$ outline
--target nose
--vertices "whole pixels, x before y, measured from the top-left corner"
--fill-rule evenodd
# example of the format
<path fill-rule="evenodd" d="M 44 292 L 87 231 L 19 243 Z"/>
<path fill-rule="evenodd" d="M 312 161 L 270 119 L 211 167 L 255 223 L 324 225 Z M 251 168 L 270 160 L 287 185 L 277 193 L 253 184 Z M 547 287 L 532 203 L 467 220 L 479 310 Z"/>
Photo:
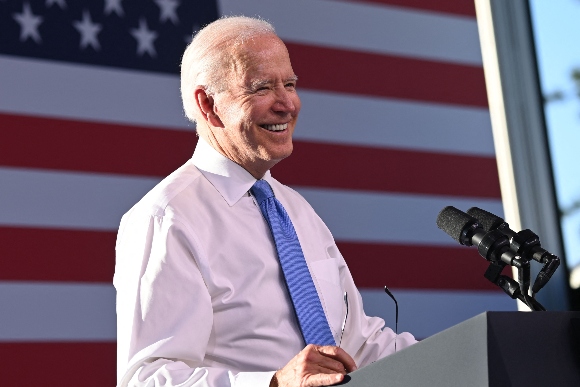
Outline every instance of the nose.
<path fill-rule="evenodd" d="M 296 112 L 300 105 L 299 98 L 295 90 L 288 90 L 282 86 L 281 88 L 277 88 L 275 95 L 275 102 L 272 107 L 274 111 L 278 112 L 289 113 L 291 114 Z"/>

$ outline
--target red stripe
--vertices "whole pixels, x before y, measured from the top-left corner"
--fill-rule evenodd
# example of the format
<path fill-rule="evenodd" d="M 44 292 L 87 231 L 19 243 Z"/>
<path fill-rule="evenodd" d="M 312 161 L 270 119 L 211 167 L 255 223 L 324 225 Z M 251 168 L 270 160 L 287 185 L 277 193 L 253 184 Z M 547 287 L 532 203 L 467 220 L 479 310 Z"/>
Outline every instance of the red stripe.
<path fill-rule="evenodd" d="M 111 282 L 114 271 L 114 251 L 116 234 L 112 232 L 21 228 L 2 227 L 0 231 L 0 246 L 2 246 L 4 259 L 0 260 L 0 280 L 33 281 L 86 282 Z M 376 288 L 386 285 L 396 288 L 468 289 L 487 290 L 495 288 L 482 277 L 486 267 L 486 261 L 480 257 L 474 249 L 448 247 L 340 242 L 337 243 L 348 264 L 358 287 Z"/>
<path fill-rule="evenodd" d="M 452 155 L 424 152 L 339 145 L 302 142 L 296 142 L 292 156 L 275 166 L 272 170 L 273 175 L 285 184 L 290 185 L 392 192 L 495 198 L 501 198 L 496 162 L 494 158 Z"/>
<path fill-rule="evenodd" d="M 476 15 L 474 1 L 472 0 L 445 0 L 441 1 L 427 0 L 349 0 L 349 2 L 356 3 L 364 2 L 398 6 L 423 10 L 454 14 L 475 17 Z"/>
<path fill-rule="evenodd" d="M 13 115 L 0 114 L 0 121 L 3 131 L 3 137 L 0 143 L 0 165 L 49 169 L 158 176 L 165 176 L 185 162 L 192 155 L 196 142 L 195 132 L 140 127 L 125 125 Z"/>
<path fill-rule="evenodd" d="M 482 277 L 489 264 L 484 258 L 480 257 L 475 248 L 427 246 L 359 243 L 337 241 L 337 244 L 348 265 L 355 282 L 359 288 L 381 288 L 385 286 L 392 288 L 411 289 L 464 290 L 498 290 L 499 288 Z M 506 268 L 503 274 L 511 275 Z"/>
<path fill-rule="evenodd" d="M 0 145 L 0 165 L 21 167 L 149 176 L 166 176 L 189 158 L 196 142 L 195 134 L 191 132 L 135 127 L 129 126 L 11 115 L 0 115 L 0 120 L 4 129 L 4 137 Z M 272 169 L 278 179 L 289 185 L 410 193 L 499 198 L 500 194 L 496 163 L 494 158 L 355 146 L 295 141 L 294 154 Z"/>
<path fill-rule="evenodd" d="M 24 386 L 75 387 L 80 386 L 91 387 L 116 386 L 116 342 L 36 342 L 30 343 L 26 342 L 8 343 L 4 342 L 0 344 L 1 374 L 2 384 L 8 386 Z"/>
<path fill-rule="evenodd" d="M 488 107 L 483 67 L 456 64 L 345 50 L 286 42 L 295 72 L 299 77 L 299 87 L 310 89 L 392 98 L 481 107 Z"/>
<path fill-rule="evenodd" d="M 72 230 L 0 227 L 0 243 L 3 259 L 0 259 L 0 280 L 49 281 L 97 282 L 112 282 L 115 262 L 114 258 L 116 234 L 112 232 Z"/>

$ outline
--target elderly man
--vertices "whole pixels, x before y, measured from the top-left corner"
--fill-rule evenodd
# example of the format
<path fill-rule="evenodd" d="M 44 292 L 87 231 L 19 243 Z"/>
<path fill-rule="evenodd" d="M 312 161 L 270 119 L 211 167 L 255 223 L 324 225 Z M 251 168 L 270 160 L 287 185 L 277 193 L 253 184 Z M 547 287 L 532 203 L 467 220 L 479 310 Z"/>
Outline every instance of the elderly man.
<path fill-rule="evenodd" d="M 288 52 L 270 24 L 257 19 L 241 17 L 219 19 L 200 31 L 186 50 L 182 62 L 182 97 L 186 115 L 197 124 L 199 142 L 191 159 L 152 190 L 124 216 L 118 233 L 116 270 L 114 281 L 117 293 L 118 337 L 118 382 L 120 386 L 320 386 L 338 383 L 345 374 L 393 352 L 395 343 L 400 350 L 416 341 L 410 334 L 395 335 L 380 319 L 365 316 L 360 295 L 329 231 L 305 200 L 296 192 L 275 180 L 268 171 L 293 151 L 292 137 L 301 105 L 296 90 L 297 78 L 292 69 Z"/>

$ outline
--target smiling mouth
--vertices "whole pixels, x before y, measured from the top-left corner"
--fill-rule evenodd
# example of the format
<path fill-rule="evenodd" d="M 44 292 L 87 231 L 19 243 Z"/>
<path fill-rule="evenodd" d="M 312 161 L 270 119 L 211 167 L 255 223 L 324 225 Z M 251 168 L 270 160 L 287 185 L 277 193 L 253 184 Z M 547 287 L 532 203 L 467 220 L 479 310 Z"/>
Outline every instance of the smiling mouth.
<path fill-rule="evenodd" d="M 261 125 L 259 126 L 269 131 L 276 132 L 280 132 L 288 128 L 288 123 L 284 123 L 286 124 L 281 124 L 265 125 Z"/>

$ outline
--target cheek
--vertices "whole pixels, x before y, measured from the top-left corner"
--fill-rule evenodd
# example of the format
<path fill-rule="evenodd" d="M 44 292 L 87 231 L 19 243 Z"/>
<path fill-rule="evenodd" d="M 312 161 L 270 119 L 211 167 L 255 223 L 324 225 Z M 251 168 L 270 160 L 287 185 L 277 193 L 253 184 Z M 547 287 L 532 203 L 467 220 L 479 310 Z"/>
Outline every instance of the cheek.
<path fill-rule="evenodd" d="M 231 124 L 236 124 L 236 123 L 241 121 L 243 117 L 243 110 L 238 107 L 233 106 L 235 105 L 228 105 L 226 109 L 226 113 L 228 120 Z"/>
<path fill-rule="evenodd" d="M 263 102 L 256 98 L 252 98 L 245 101 L 237 107 L 237 112 L 239 117 L 243 119 L 246 123 L 251 121 L 255 121 L 257 118 L 259 119 L 262 103 Z"/>
<path fill-rule="evenodd" d="M 266 101 L 258 101 L 249 108 L 247 117 L 255 124 L 257 125 L 270 117 L 270 112 L 271 104 Z"/>
<path fill-rule="evenodd" d="M 247 126 L 248 118 L 248 114 L 244 109 L 237 106 L 230 105 L 223 113 L 224 118 L 223 122 L 227 128 L 235 132 L 243 131 L 245 126 Z"/>

